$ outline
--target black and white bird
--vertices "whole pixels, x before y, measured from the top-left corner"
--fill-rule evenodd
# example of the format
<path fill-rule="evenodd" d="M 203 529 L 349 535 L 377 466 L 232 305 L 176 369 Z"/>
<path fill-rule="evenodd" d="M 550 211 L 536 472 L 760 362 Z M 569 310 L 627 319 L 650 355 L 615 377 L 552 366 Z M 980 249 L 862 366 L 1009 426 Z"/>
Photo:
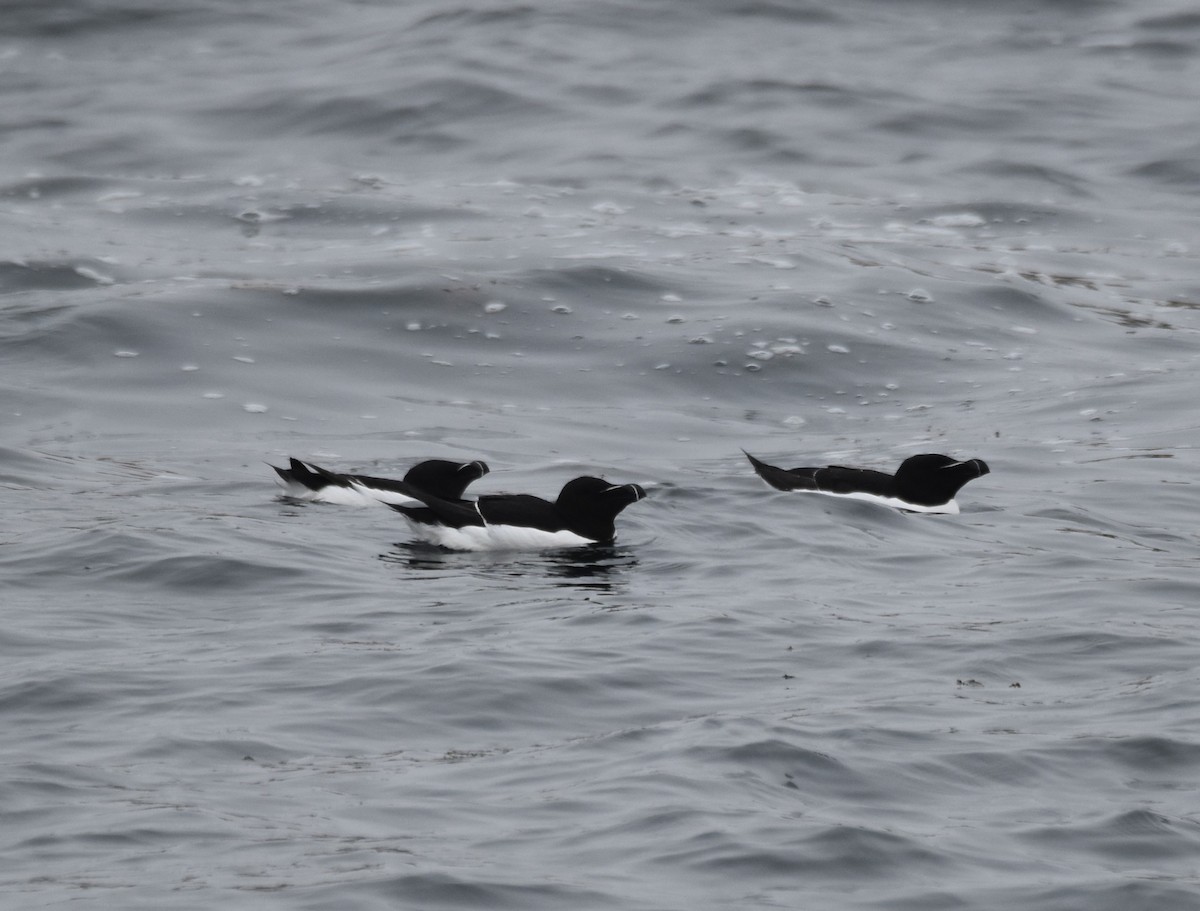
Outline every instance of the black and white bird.
<path fill-rule="evenodd" d="M 769 465 L 745 452 L 759 477 L 778 490 L 813 492 L 869 501 L 912 512 L 944 514 L 958 514 L 960 510 L 954 496 L 969 481 L 989 473 L 988 465 L 981 459 L 957 460 L 942 454 L 919 454 L 905 459 L 894 475 L 869 469 L 836 466 L 783 469 Z"/>
<path fill-rule="evenodd" d="M 530 495 L 486 495 L 473 502 L 454 502 L 424 491 L 415 492 L 422 506 L 394 505 L 421 540 L 454 550 L 540 550 L 612 543 L 615 538 L 615 518 L 624 508 L 646 496 L 645 490 L 637 484 L 613 484 L 600 478 L 584 476 L 568 481 L 554 502 Z"/>
<path fill-rule="evenodd" d="M 483 461 L 462 463 L 439 459 L 426 460 L 412 467 L 400 481 L 363 475 L 334 473 L 314 464 L 290 458 L 288 468 L 272 467 L 284 484 L 286 496 L 316 502 L 355 506 L 420 504 L 413 492 L 422 490 L 449 502 L 461 501 L 467 486 L 490 471 Z"/>

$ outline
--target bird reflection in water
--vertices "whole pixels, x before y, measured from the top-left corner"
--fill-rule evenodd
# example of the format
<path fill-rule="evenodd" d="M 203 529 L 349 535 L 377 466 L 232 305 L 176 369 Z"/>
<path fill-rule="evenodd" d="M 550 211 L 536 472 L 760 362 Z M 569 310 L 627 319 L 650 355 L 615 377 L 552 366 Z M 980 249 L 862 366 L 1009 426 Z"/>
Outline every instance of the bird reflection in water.
<path fill-rule="evenodd" d="M 439 575 L 449 572 L 466 572 L 476 575 L 499 575 L 512 578 L 543 574 L 555 586 L 594 591 L 611 591 L 622 579 L 625 572 L 639 564 L 632 550 L 614 545 L 596 545 L 535 553 L 473 552 L 458 552 L 420 542 L 414 543 L 396 543 L 394 550 L 380 555 L 380 560 L 405 566 L 411 570 Z"/>
<path fill-rule="evenodd" d="M 615 582 L 622 580 L 625 571 L 630 570 L 639 563 L 633 551 L 612 545 L 594 545 L 586 547 L 548 553 L 544 555 L 550 573 L 557 585 L 599 591 L 612 591 Z"/>

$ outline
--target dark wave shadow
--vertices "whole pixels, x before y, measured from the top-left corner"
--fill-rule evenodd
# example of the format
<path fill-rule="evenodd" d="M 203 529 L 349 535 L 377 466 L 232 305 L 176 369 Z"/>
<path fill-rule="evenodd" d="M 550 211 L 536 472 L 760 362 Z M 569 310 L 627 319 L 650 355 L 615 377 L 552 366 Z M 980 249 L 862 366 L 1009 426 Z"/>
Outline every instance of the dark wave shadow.
<path fill-rule="evenodd" d="M 611 591 L 622 582 L 626 572 L 639 564 L 639 560 L 629 548 L 610 545 L 598 545 L 545 552 L 469 552 L 455 551 L 422 542 L 395 543 L 393 550 L 379 555 L 381 561 L 402 566 L 416 574 L 444 575 L 452 573 L 509 578 L 541 576 L 557 587 L 596 591 Z"/>

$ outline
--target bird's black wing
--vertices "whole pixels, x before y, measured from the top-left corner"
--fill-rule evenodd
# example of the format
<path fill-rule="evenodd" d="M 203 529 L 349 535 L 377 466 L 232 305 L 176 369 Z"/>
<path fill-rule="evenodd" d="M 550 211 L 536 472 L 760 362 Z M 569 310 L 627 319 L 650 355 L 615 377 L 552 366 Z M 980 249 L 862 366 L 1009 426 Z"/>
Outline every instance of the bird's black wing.
<path fill-rule="evenodd" d="M 344 476 L 333 473 L 313 464 L 306 464 L 295 458 L 289 458 L 289 466 L 285 468 L 271 466 L 285 483 L 297 483 L 312 491 L 318 491 L 331 484 L 348 488 L 349 484 Z"/>
<path fill-rule="evenodd" d="M 758 475 L 771 486 L 779 490 L 788 491 L 800 489 L 805 490 L 815 490 L 819 489 L 813 476 L 817 469 L 805 468 L 786 470 L 763 462 L 747 452 L 746 455 Z"/>
<path fill-rule="evenodd" d="M 492 495 L 481 497 L 478 502 L 478 508 L 488 525 L 508 525 L 522 527 L 533 527 L 548 531 L 559 531 L 565 527 L 554 504 L 536 496 L 523 494 L 519 495 Z"/>
<path fill-rule="evenodd" d="M 424 504 L 419 506 L 411 505 L 387 504 L 413 521 L 423 524 L 442 525 L 453 528 L 460 528 L 470 526 L 481 526 L 485 524 L 474 502 L 462 501 L 452 501 L 442 499 L 419 489 L 406 485 L 406 489 L 401 491 Z"/>
<path fill-rule="evenodd" d="M 798 472 L 810 472 L 813 485 L 810 489 L 838 494 L 863 493 L 884 497 L 896 497 L 895 479 L 893 475 L 874 470 L 839 466 L 830 466 L 816 469 L 793 469 Z"/>
<path fill-rule="evenodd" d="M 839 494 L 866 493 L 884 497 L 896 497 L 894 476 L 874 470 L 841 466 L 782 468 L 769 465 L 746 453 L 756 472 L 763 480 L 776 489 L 787 491 L 797 490 L 816 491 Z"/>

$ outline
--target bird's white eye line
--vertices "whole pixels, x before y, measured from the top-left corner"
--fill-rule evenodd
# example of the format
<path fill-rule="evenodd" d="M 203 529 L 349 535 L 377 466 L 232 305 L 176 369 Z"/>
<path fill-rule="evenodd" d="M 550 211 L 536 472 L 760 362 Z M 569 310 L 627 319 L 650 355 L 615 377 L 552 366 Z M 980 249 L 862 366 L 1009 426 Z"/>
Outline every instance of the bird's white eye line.
<path fill-rule="evenodd" d="M 605 489 L 605 493 L 619 490 L 628 489 L 626 488 L 633 490 L 637 499 L 642 498 L 643 494 L 639 493 L 634 484 L 625 484 L 623 485 L 611 485 Z"/>

